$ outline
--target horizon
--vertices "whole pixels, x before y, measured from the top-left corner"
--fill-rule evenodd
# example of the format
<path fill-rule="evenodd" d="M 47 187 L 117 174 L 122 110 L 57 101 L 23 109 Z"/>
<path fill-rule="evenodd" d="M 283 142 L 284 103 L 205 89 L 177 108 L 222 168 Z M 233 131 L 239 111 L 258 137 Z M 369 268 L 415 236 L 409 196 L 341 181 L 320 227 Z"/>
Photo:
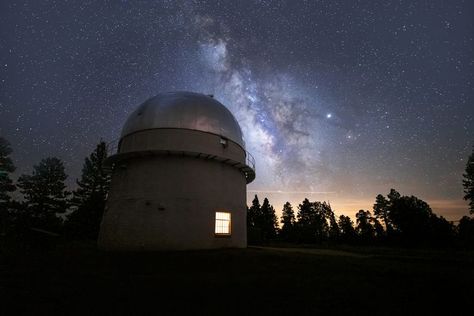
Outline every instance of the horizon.
<path fill-rule="evenodd" d="M 372 208 L 377 194 L 387 195 L 392 188 L 397 190 L 400 194 L 409 196 L 413 195 L 427 202 L 435 214 L 445 217 L 448 221 L 457 222 L 464 216 L 469 215 L 468 202 L 462 198 L 455 200 L 441 200 L 434 198 L 426 197 L 410 192 L 406 192 L 395 187 L 387 187 L 386 190 L 374 193 L 372 198 L 362 199 L 352 199 L 337 197 L 337 192 L 319 192 L 299 191 L 286 192 L 279 190 L 247 190 L 247 206 L 251 206 L 252 201 L 255 195 L 257 195 L 261 204 L 264 198 L 268 198 L 270 203 L 275 209 L 276 214 L 280 220 L 283 206 L 286 202 L 290 202 L 296 214 L 299 204 L 306 198 L 312 202 L 317 201 L 326 202 L 330 203 L 333 210 L 337 216 L 341 215 L 345 215 L 355 219 L 355 214 L 360 210 L 368 210 L 372 213 Z M 76 182 L 81 176 L 73 177 L 68 174 L 68 168 L 66 168 L 68 190 L 73 191 L 77 187 Z M 33 169 L 33 165 L 27 170 L 20 170 L 17 168 L 14 173 L 15 183 L 21 174 L 30 174 Z M 23 198 L 18 190 L 12 195 L 16 198 Z M 12 157 L 15 163 L 15 152 L 13 152 Z M 63 161 L 66 167 L 68 165 L 67 161 Z M 460 183 L 460 191 L 462 192 L 462 184 Z M 81 168 L 83 162 L 86 157 L 84 157 L 81 163 Z M 460 182 L 462 178 L 461 174 Z"/>
<path fill-rule="evenodd" d="M 165 91 L 193 91 L 212 95 L 232 112 L 242 129 L 247 149 L 256 159 L 257 178 L 248 187 L 248 191 L 266 191 L 278 214 L 287 199 L 296 208 L 303 198 L 297 192 L 308 192 L 309 200 L 329 200 L 338 214 L 352 215 L 360 209 L 370 210 L 377 194 L 386 195 L 392 187 L 405 195 L 414 195 L 428 202 L 435 213 L 453 221 L 469 214 L 467 202 L 463 200 L 462 175 L 474 141 L 473 3 L 436 1 L 413 4 L 360 2 L 356 5 L 345 2 L 324 1 L 315 3 L 283 1 L 269 3 L 251 0 L 241 2 L 181 1 L 52 4 L 33 1 L 17 1 L 4 4 L 0 14 L 0 32 L 4 49 L 0 53 L 0 135 L 11 142 L 17 175 L 29 172 L 43 157 L 56 156 L 64 161 L 71 190 L 81 171 L 83 160 L 101 139 L 111 142 L 118 139 L 126 118 L 148 98 Z M 334 192 L 328 195 L 309 192 Z M 248 193 L 248 204 L 253 193 Z"/>

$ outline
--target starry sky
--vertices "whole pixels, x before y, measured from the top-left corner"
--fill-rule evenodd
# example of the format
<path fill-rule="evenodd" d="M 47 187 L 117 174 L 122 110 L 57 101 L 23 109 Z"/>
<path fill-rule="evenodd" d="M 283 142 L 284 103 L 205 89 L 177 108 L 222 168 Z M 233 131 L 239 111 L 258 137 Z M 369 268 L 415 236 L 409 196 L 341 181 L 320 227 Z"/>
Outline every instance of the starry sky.
<path fill-rule="evenodd" d="M 108 141 L 117 140 L 126 117 L 143 101 L 161 92 L 183 90 L 212 94 L 232 111 L 242 127 L 247 148 L 256 158 L 257 179 L 249 186 L 248 203 L 254 195 L 267 196 L 279 212 L 287 199 L 295 206 L 305 198 L 329 201 L 338 214 L 352 215 L 359 209 L 371 209 L 376 195 L 395 188 L 403 194 L 414 195 L 427 201 L 435 211 L 452 221 L 467 214 L 467 203 L 462 200 L 462 174 L 474 141 L 474 4 L 469 1 L 300 1 L 296 0 L 280 1 L 38 1 L 27 1 L 1 1 L 0 6 L 0 134 L 12 143 L 17 174 L 28 173 L 41 158 L 54 155 L 64 160 L 72 189 L 75 178 L 79 177 L 83 161 L 101 138 Z"/>

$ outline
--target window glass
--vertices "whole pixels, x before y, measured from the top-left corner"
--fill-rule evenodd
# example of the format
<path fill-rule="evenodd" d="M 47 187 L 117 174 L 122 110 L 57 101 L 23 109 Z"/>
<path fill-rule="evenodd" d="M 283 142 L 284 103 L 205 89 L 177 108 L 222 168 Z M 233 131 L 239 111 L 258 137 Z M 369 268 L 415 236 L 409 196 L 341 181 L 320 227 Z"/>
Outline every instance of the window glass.
<path fill-rule="evenodd" d="M 216 212 L 215 223 L 215 234 L 218 235 L 230 235 L 231 233 L 231 213 L 225 212 Z"/>

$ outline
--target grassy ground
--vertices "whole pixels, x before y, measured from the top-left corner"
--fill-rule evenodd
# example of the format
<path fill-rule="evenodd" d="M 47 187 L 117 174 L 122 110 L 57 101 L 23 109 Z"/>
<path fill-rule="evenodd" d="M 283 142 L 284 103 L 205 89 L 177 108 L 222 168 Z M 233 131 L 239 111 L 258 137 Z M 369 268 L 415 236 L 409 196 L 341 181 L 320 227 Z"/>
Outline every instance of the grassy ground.
<path fill-rule="evenodd" d="M 386 249 L 339 249 L 257 248 L 183 252 L 108 254 L 97 251 L 92 245 L 67 244 L 47 251 L 3 250 L 0 257 L 0 315 L 36 314 L 40 315 L 67 314 L 84 315 L 93 314 L 116 315 L 151 314 L 193 314 L 197 315 L 220 314 L 306 314 L 326 313 L 335 314 L 407 314 L 422 313 L 472 314 L 462 309 L 472 307 L 474 284 L 474 262 L 472 254 L 459 252 L 413 251 Z"/>

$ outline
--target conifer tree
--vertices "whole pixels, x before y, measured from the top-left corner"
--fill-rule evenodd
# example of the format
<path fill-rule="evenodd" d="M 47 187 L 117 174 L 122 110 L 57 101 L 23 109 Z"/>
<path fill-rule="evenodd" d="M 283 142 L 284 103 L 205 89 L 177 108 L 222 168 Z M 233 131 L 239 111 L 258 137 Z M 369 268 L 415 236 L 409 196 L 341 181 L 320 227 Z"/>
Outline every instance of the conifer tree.
<path fill-rule="evenodd" d="M 371 223 L 371 214 L 369 211 L 359 210 L 357 214 L 356 215 L 356 224 L 357 222 L 356 230 L 358 234 L 362 241 L 367 242 L 372 241 L 375 235 L 375 231 L 374 228 Z"/>
<path fill-rule="evenodd" d="M 340 214 L 338 225 L 340 229 L 340 239 L 345 242 L 350 242 L 348 243 L 355 241 L 356 236 L 356 232 L 352 221 L 349 216 L 341 215 Z"/>
<path fill-rule="evenodd" d="M 247 220 L 247 224 L 249 228 L 253 228 L 257 226 L 259 226 L 259 222 L 261 215 L 261 206 L 257 195 L 256 194 L 252 202 L 252 206 L 248 209 Z"/>
<path fill-rule="evenodd" d="M 306 197 L 301 204 L 299 204 L 298 208 L 297 219 L 298 219 L 296 227 L 297 229 L 297 237 L 300 242 L 306 242 L 313 243 L 317 241 L 318 227 L 320 222 L 315 207 L 315 203 L 310 202 Z"/>
<path fill-rule="evenodd" d="M 379 220 L 375 217 L 371 217 L 370 221 L 373 226 L 376 238 L 380 240 L 381 239 L 385 237 L 385 231 L 382 225 Z"/>
<path fill-rule="evenodd" d="M 66 224 L 67 230 L 76 237 L 85 238 L 96 239 L 98 235 L 100 224 L 103 214 L 110 183 L 110 175 L 104 168 L 104 163 L 107 157 L 107 147 L 105 142 L 101 141 L 93 152 L 85 159 L 82 171 L 81 179 L 77 181 L 78 188 L 73 192 L 73 196 L 71 203 L 75 209 L 68 217 Z"/>
<path fill-rule="evenodd" d="M 469 157 L 466 166 L 465 172 L 463 175 L 463 182 L 464 192 L 465 194 L 464 199 L 469 202 L 469 206 L 470 214 L 474 214 L 474 148 L 473 146 L 473 151 Z"/>
<path fill-rule="evenodd" d="M 310 226 L 313 218 L 314 216 L 314 209 L 312 208 L 312 204 L 306 197 L 300 205 L 299 203 L 297 217 L 299 225 L 304 227 L 305 226 Z"/>
<path fill-rule="evenodd" d="M 323 202 L 322 206 L 323 206 L 324 211 L 326 219 L 328 230 L 328 235 L 329 239 L 333 241 L 337 241 L 339 238 L 340 230 L 334 212 L 331 207 L 329 203 Z"/>
<path fill-rule="evenodd" d="M 428 203 L 414 196 L 401 196 L 395 189 L 391 189 L 386 198 L 378 194 L 374 206 L 374 213 L 378 212 L 378 218 L 386 218 L 386 223 L 390 223 L 386 227 L 386 232 L 384 235 L 382 225 L 378 225 L 374 218 L 371 218 L 370 223 L 373 223 L 373 227 L 377 236 L 386 235 L 391 242 L 400 243 L 411 246 L 428 244 L 435 245 L 447 245 L 453 240 L 454 232 L 454 226 L 445 219 L 433 213 Z M 363 217 L 363 213 L 357 214 Z"/>
<path fill-rule="evenodd" d="M 62 220 L 56 215 L 66 212 L 68 205 L 68 196 L 70 193 L 66 190 L 65 181 L 67 177 L 65 173 L 64 166 L 60 159 L 54 157 L 41 160 L 39 164 L 34 166 L 33 174 L 29 175 L 21 175 L 18 181 L 18 186 L 25 199 L 24 205 L 28 215 L 32 220 L 32 225 L 38 228 L 54 230 L 59 230 Z"/>
<path fill-rule="evenodd" d="M 293 240 L 294 229 L 295 221 L 295 216 L 294 211 L 290 203 L 286 202 L 283 207 L 281 220 L 282 226 L 280 233 L 281 236 L 283 240 L 289 241 Z"/>
<path fill-rule="evenodd" d="M 312 203 L 314 212 L 312 222 L 312 230 L 314 235 L 316 239 L 315 241 L 320 243 L 328 239 L 329 235 L 329 229 L 328 214 L 333 212 L 332 211 L 326 202 L 321 202 L 317 201 Z"/>
<path fill-rule="evenodd" d="M 392 224 L 389 218 L 389 208 L 390 204 L 388 200 L 381 194 L 378 194 L 376 197 L 375 203 L 373 206 L 373 211 L 376 219 L 378 219 L 382 220 L 386 228 L 387 234 L 388 235 L 389 235 L 393 232 Z"/>
<path fill-rule="evenodd" d="M 474 218 L 466 216 L 463 216 L 460 220 L 457 229 L 460 242 L 466 247 L 471 249 L 474 248 Z"/>
<path fill-rule="evenodd" d="M 255 195 L 251 206 L 247 208 L 247 236 L 249 244 L 257 244 L 262 242 L 261 221 L 261 206 L 257 195 Z"/>
<path fill-rule="evenodd" d="M 11 199 L 10 193 L 14 192 L 16 188 L 11 178 L 11 174 L 15 169 L 14 165 L 10 157 L 9 157 L 12 152 L 10 144 L 4 137 L 0 137 L 0 234 L 4 235 L 7 229 L 8 213 L 9 208 Z"/>
<path fill-rule="evenodd" d="M 275 238 L 278 226 L 278 224 L 274 209 L 267 198 L 265 198 L 262 204 L 261 209 L 261 220 L 258 222 L 261 222 L 262 238 L 264 240 L 270 240 Z"/>

